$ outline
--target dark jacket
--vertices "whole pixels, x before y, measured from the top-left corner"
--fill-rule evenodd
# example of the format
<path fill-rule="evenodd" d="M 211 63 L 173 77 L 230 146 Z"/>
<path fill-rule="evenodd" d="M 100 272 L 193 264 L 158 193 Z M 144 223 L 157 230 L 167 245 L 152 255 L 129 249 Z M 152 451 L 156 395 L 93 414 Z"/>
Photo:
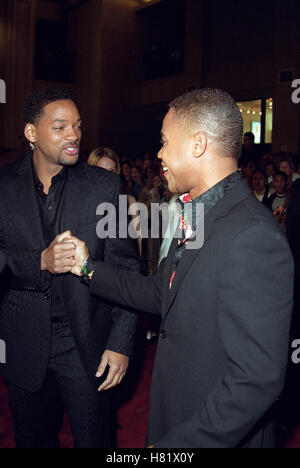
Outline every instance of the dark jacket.
<path fill-rule="evenodd" d="M 180 263 L 170 292 L 169 287 L 174 254 L 178 241 L 173 241 L 168 257 L 154 277 L 146 278 L 134 273 L 118 272 L 109 266 L 99 263 L 90 286 L 91 293 L 100 295 L 121 304 L 157 314 L 162 314 L 162 323 L 152 383 L 148 442 L 156 447 L 170 448 L 233 447 L 273 447 L 274 443 L 271 409 L 283 389 L 288 358 L 289 336 L 293 297 L 293 261 L 285 236 L 269 211 L 257 201 L 244 179 L 212 209 L 205 218 L 204 246 L 198 250 L 186 250 Z"/>
<path fill-rule="evenodd" d="M 296 339 L 299 339 L 300 327 L 300 179 L 293 184 L 291 191 L 290 200 L 287 213 L 286 224 L 286 232 L 294 258 L 295 264 L 295 284 L 294 307 L 294 315 L 293 332 Z"/>
<path fill-rule="evenodd" d="M 6 342 L 7 364 L 0 366 L 0 371 L 9 382 L 30 391 L 37 391 L 41 388 L 46 374 L 51 346 L 51 296 L 49 292 L 52 276 L 49 272 L 41 272 L 41 253 L 46 247 L 35 198 L 30 156 L 10 167 L 1 170 L 0 179 L 1 214 L 0 219 L 0 260 L 5 255 L 9 273 L 9 288 L 2 300 L 0 315 L 0 338 Z M 100 218 L 96 213 L 97 206 L 101 203 L 111 203 L 117 206 L 119 191 L 119 177 L 102 169 L 88 166 L 80 161 L 76 166 L 69 168 L 65 188 L 65 199 L 62 216 L 64 228 L 86 242 L 94 258 L 121 267 L 139 271 L 139 264 L 135 242 L 127 240 L 107 240 L 99 239 L 96 234 L 96 225 Z M 136 314 L 97 298 L 91 297 L 87 288 L 79 279 L 70 274 L 65 274 L 63 282 L 63 293 L 66 310 L 79 354 L 87 372 L 96 389 L 100 382 L 95 377 L 103 352 L 107 349 L 129 356 L 132 351 L 137 320 Z"/>

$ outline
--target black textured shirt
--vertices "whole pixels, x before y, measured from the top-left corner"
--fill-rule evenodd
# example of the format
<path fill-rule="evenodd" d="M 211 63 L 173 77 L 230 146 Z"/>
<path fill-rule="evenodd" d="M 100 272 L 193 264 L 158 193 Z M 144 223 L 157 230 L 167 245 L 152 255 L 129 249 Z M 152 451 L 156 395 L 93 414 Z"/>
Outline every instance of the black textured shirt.
<path fill-rule="evenodd" d="M 179 198 L 177 202 L 182 207 L 183 213 L 187 203 L 189 204 L 191 209 L 187 210 L 190 219 L 186 219 L 188 227 L 190 227 L 192 231 L 196 231 L 196 227 L 199 221 L 198 218 L 198 213 L 196 209 L 197 204 L 202 203 L 204 206 L 204 218 L 213 207 L 228 193 L 243 179 L 243 175 L 240 169 L 224 179 L 201 195 L 192 201 L 184 202 L 185 196 Z M 173 273 L 170 282 L 170 289 L 172 286 L 173 280 L 174 280 L 179 263 L 183 256 L 186 248 L 187 242 L 184 241 L 185 233 L 180 241 L 173 260 Z"/>
<path fill-rule="evenodd" d="M 43 229 L 45 242 L 46 242 L 47 248 L 57 236 L 63 232 L 62 217 L 62 212 L 64 200 L 64 189 L 68 174 L 67 168 L 63 168 L 61 172 L 57 176 L 53 177 L 50 189 L 48 195 L 44 193 L 44 187 L 37 175 L 34 164 L 33 159 L 32 160 L 33 178 L 37 204 Z M 51 287 L 48 292 L 51 299 L 51 316 L 54 321 L 65 316 L 65 307 L 62 287 L 63 275 L 53 275 Z"/>

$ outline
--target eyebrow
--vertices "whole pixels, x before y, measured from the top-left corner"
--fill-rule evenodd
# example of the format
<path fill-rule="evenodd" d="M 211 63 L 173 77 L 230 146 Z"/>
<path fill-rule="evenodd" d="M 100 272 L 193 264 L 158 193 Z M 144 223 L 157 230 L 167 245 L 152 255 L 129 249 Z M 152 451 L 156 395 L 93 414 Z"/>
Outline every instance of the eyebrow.
<path fill-rule="evenodd" d="M 54 123 L 56 122 L 60 123 L 64 123 L 68 121 L 67 120 L 61 119 L 56 119 L 55 118 Z M 77 123 L 82 122 L 82 119 L 80 118 L 76 121 Z"/>

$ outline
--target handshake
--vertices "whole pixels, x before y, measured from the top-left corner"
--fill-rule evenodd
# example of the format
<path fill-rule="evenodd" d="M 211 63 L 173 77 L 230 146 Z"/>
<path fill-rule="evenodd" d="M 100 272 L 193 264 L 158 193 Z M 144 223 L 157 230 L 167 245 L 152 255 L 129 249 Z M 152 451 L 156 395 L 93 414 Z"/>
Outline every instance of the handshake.
<path fill-rule="evenodd" d="M 89 252 L 85 242 L 82 241 L 73 236 L 70 231 L 66 231 L 55 238 L 48 248 L 43 251 L 41 255 L 41 270 L 45 271 L 46 270 L 55 275 L 67 273 L 71 273 L 77 276 L 81 276 L 82 267 L 89 256 Z"/>

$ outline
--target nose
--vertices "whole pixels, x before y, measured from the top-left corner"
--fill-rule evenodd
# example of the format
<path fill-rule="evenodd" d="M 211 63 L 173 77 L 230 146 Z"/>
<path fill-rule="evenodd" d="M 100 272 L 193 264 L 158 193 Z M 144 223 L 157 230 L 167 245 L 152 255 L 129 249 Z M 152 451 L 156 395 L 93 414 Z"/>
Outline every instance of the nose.
<path fill-rule="evenodd" d="M 66 140 L 76 141 L 76 142 L 80 140 L 80 132 L 76 127 L 70 126 L 65 136 Z"/>
<path fill-rule="evenodd" d="M 157 158 L 160 160 L 162 160 L 162 147 L 158 152 L 157 154 Z"/>

